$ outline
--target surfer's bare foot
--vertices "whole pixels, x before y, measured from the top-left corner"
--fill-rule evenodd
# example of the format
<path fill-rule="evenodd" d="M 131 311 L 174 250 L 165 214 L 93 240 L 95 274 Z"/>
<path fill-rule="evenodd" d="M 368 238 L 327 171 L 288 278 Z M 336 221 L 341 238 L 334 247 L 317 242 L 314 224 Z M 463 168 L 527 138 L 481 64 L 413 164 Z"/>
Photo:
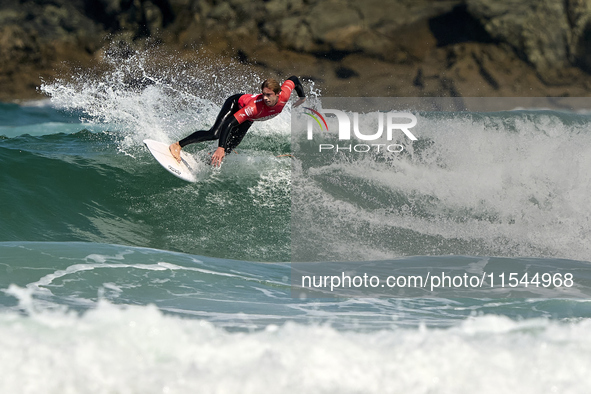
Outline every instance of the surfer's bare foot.
<path fill-rule="evenodd" d="M 177 162 L 181 163 L 180 151 L 181 153 L 181 147 L 178 141 L 175 143 L 171 144 L 169 148 L 170 152 Z"/>

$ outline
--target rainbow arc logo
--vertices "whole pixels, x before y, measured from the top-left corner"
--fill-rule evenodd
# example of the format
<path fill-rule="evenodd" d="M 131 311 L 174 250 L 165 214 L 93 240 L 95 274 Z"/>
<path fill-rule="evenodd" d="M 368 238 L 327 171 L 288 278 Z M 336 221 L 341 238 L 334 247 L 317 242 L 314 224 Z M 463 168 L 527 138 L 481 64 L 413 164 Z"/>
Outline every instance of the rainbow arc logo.
<path fill-rule="evenodd" d="M 321 119 L 325 127 L 325 130 L 328 131 L 328 126 L 326 121 L 324 117 L 317 111 L 313 109 L 308 107 L 303 108 L 310 111 L 314 113 L 313 114 L 305 112 L 304 113 L 312 118 L 317 122 L 319 126 L 321 131 L 322 131 L 322 125 L 320 121 Z"/>

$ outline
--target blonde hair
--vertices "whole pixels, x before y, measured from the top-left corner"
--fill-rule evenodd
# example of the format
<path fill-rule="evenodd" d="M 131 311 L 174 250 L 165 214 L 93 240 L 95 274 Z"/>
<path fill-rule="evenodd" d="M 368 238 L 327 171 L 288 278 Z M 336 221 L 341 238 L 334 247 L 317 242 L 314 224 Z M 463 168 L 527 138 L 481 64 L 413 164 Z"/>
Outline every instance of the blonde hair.
<path fill-rule="evenodd" d="M 275 94 L 279 94 L 281 90 L 281 89 L 280 85 L 278 81 L 272 78 L 269 78 L 262 83 L 261 90 L 265 89 L 263 88 L 268 88 L 272 90 Z"/>

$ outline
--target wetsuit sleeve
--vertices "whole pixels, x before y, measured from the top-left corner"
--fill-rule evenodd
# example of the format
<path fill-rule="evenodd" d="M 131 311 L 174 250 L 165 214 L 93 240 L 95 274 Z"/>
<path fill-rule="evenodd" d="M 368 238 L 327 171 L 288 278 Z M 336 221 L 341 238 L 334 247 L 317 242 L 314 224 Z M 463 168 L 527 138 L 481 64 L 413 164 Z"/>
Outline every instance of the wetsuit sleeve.
<path fill-rule="evenodd" d="M 301 98 L 305 97 L 303 86 L 299 80 L 296 76 L 292 76 L 286 79 L 289 80 L 293 82 L 295 86 L 294 88 L 299 97 Z"/>

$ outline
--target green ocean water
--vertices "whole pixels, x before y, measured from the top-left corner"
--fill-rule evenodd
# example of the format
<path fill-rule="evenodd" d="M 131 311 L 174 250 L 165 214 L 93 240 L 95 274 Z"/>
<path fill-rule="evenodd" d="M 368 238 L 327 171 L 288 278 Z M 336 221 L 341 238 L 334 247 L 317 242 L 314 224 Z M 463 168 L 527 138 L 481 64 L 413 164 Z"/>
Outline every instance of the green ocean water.
<path fill-rule="evenodd" d="M 141 145 L 123 154 L 118 152 L 118 139 L 106 133 L 95 134 L 79 126 L 80 131 L 69 134 L 62 133 L 37 136 L 25 135 L 3 140 L 0 149 L 0 158 L 3 168 L 1 197 L 4 219 L 0 225 L 0 237 L 4 240 L 56 241 L 79 241 L 105 243 L 119 243 L 219 257 L 263 261 L 290 261 L 290 218 L 289 160 L 275 158 L 274 146 L 262 148 L 262 152 L 244 159 L 239 154 L 229 158 L 221 171 L 207 170 L 199 184 L 188 184 L 167 175 Z"/>
<path fill-rule="evenodd" d="M 52 100 L 0 107 L 0 391 L 15 393 L 111 392 L 140 393 L 236 392 L 421 393 L 588 392 L 590 356 L 588 283 L 591 144 L 587 113 L 539 110 L 417 113 L 419 143 L 405 143 L 405 153 L 394 157 L 337 155 L 308 160 L 283 156 L 310 142 L 291 134 L 293 121 L 305 116 L 296 110 L 256 125 L 219 170 L 204 165 L 195 184 L 174 178 L 156 163 L 141 142 L 146 138 L 171 142 L 213 122 L 222 99 L 210 94 L 203 73 L 174 70 L 147 70 L 140 55 L 112 63 L 113 71 L 98 79 L 55 80 L 41 88 Z M 525 296 L 508 290 L 499 297 L 477 290 L 476 296 L 392 297 L 371 294 L 360 297 L 313 298 L 292 290 L 293 254 L 305 261 L 322 261 L 331 266 L 364 269 L 369 263 L 386 270 L 445 267 L 479 276 L 494 262 L 505 269 L 574 269 L 577 297 L 558 298 L 548 291 Z M 186 151 L 205 162 L 215 142 L 186 147 Z M 246 77 L 237 81 L 237 90 L 256 89 L 255 81 Z M 220 95 L 225 95 L 231 72 L 222 69 Z M 375 127 L 375 113 L 360 117 L 365 127 Z"/>

